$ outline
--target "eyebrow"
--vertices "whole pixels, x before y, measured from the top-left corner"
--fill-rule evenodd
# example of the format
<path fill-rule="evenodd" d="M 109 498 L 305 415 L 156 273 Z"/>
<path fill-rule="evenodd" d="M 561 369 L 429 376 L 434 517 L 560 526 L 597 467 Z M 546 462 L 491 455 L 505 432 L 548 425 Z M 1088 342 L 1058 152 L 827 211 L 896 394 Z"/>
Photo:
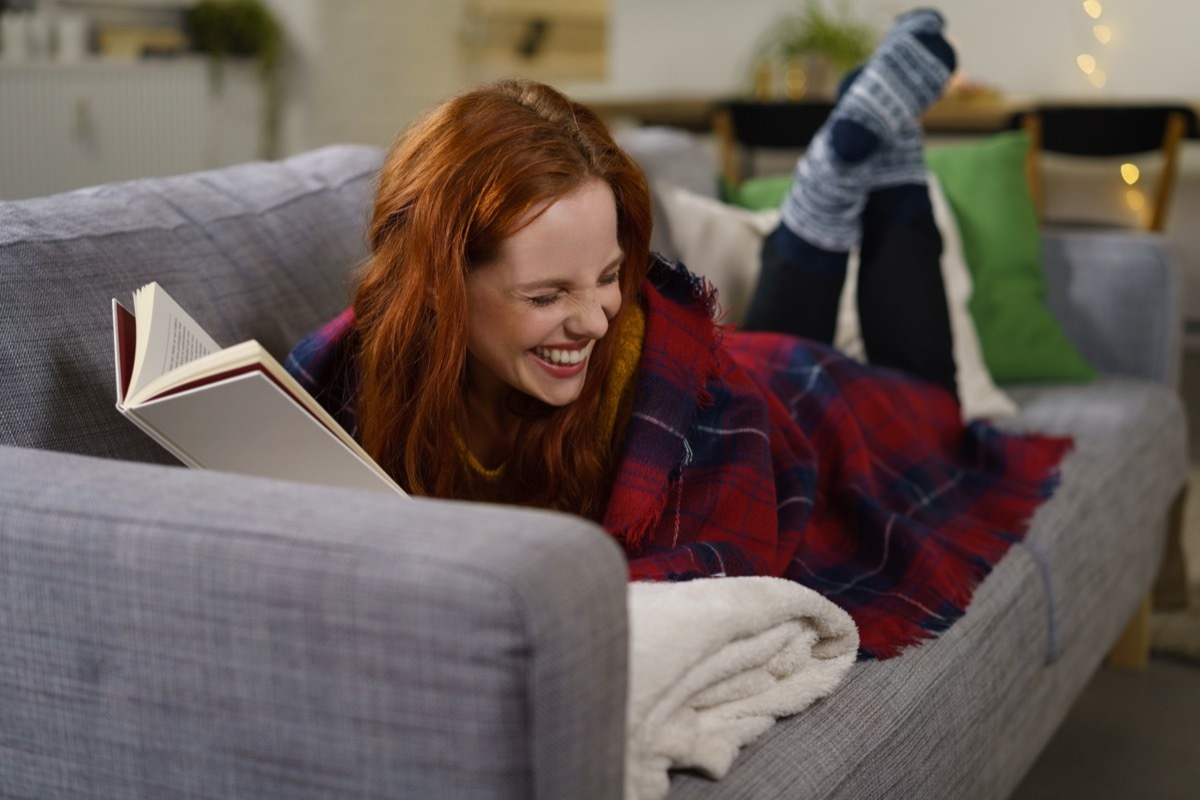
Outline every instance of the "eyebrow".
<path fill-rule="evenodd" d="M 560 278 L 550 278 L 527 283 L 517 284 L 514 288 L 519 291 L 525 291 L 549 288 L 560 288 L 568 284 Z M 606 265 L 601 272 L 602 276 L 620 265 L 625 258 L 624 252 L 622 252 Z"/>

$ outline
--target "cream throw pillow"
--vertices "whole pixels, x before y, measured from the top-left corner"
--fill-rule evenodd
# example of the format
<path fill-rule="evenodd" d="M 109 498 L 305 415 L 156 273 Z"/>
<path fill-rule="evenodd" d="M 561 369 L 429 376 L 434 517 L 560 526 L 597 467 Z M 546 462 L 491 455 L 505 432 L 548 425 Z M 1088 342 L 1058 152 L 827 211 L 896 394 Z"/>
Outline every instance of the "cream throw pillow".
<path fill-rule="evenodd" d="M 673 244 L 681 259 L 692 271 L 704 276 L 716 287 L 726 323 L 736 323 L 743 318 L 753 294 L 758 274 L 762 239 L 779 224 L 778 210 L 750 211 L 674 186 L 659 183 L 655 188 L 664 209 Z M 964 421 L 1009 416 L 1017 412 L 1014 402 L 995 385 L 984 363 L 975 326 L 967 307 L 972 288 L 957 226 L 937 179 L 929 174 L 930 194 L 936 222 L 943 238 L 942 276 L 946 289 L 957 372 L 957 385 Z M 865 353 L 860 333 L 854 289 L 858 263 L 856 253 L 851 253 L 847 278 L 840 303 L 834 346 L 851 357 L 865 362 Z"/>

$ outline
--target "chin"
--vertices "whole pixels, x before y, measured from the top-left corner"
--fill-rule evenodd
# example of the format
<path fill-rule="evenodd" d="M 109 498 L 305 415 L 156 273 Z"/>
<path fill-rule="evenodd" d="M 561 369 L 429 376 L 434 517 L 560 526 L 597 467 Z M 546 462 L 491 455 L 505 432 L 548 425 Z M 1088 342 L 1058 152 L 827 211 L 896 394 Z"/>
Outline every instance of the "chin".
<path fill-rule="evenodd" d="M 548 405 L 559 408 L 567 407 L 575 402 L 579 399 L 581 392 L 576 392 L 567 397 L 561 394 L 551 396 L 538 396 L 542 401 Z"/>
<path fill-rule="evenodd" d="M 584 383 L 582 374 L 578 381 L 578 385 L 570 389 L 562 387 L 557 391 L 550 392 L 542 391 L 528 393 L 533 397 L 548 405 L 559 408 L 568 406 L 578 400 L 581 395 Z"/>

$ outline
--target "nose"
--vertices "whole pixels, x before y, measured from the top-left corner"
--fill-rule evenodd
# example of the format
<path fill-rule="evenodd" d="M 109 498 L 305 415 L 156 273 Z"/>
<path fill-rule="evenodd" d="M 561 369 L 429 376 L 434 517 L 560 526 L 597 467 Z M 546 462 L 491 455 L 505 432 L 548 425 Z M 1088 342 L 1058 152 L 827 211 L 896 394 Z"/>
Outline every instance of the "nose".
<path fill-rule="evenodd" d="M 598 339 L 604 336 L 607 331 L 611 318 L 615 316 L 617 308 L 608 308 L 613 304 L 604 302 L 605 298 L 598 292 L 593 291 L 580 300 L 574 312 L 565 323 L 566 332 L 570 335 L 580 338 Z"/>

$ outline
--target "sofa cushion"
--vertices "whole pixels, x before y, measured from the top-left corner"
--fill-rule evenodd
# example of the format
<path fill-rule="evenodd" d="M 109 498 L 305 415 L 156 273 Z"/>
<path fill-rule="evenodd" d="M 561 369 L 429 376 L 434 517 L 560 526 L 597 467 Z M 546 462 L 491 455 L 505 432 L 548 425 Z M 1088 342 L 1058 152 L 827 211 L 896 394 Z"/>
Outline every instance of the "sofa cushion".
<path fill-rule="evenodd" d="M 115 411 L 111 299 L 127 302 L 133 290 L 155 279 L 223 346 L 254 337 L 281 358 L 298 337 L 347 305 L 347 273 L 365 255 L 364 231 L 371 185 L 383 156 L 377 148 L 338 145 L 273 163 L 253 163 L 216 171 L 106 185 L 39 199 L 0 203 L 0 277 L 4 284 L 3 312 L 0 316 L 0 443 L 169 463 L 171 457 Z"/>
<path fill-rule="evenodd" d="M 1045 230 L 1042 255 L 1047 285 L 1047 303 L 1065 332 L 1086 359 L 1102 373 L 1141 377 L 1170 385 L 1179 384 L 1183 282 L 1178 263 L 1173 262 L 1161 234 L 1140 232 Z"/>
<path fill-rule="evenodd" d="M 618 131 L 614 135 L 614 140 L 646 171 L 648 182 L 680 187 L 702 197 L 717 198 L 718 189 L 713 156 L 698 144 L 694 136 L 685 131 L 663 126 L 649 126 Z M 650 245 L 652 250 L 672 258 L 679 258 L 672 245 L 672 236 L 660 195 L 652 191 L 654 222 Z"/>
<path fill-rule="evenodd" d="M 1111 595 L 1124 593 L 1132 603 L 1152 580 L 1162 554 L 1162 544 L 1147 546 L 1147 535 L 1161 543 L 1165 534 L 1165 510 L 1187 482 L 1188 459 L 1185 410 L 1178 395 L 1165 385 L 1106 375 L 1089 386 L 1023 387 L 1011 392 L 1022 408 L 1020 416 L 1001 423 L 1005 429 L 1028 430 L 1075 437 L 1075 446 L 1061 464 L 1063 480 L 1055 495 L 1036 512 L 1025 544 L 1041 566 L 1051 612 L 1048 660 L 1054 660 L 1071 647 L 1091 617 L 1114 605 Z M 1126 620 L 1117 620 L 1117 630 Z"/>

